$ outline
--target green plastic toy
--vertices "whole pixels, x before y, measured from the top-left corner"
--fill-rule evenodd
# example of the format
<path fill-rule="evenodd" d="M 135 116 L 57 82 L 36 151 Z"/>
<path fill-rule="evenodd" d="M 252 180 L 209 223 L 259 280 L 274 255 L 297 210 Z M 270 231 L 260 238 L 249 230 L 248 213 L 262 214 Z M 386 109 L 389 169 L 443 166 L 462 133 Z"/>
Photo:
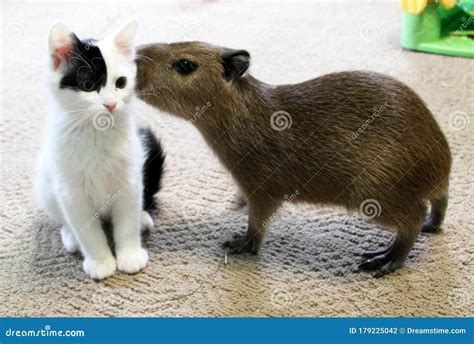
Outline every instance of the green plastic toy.
<path fill-rule="evenodd" d="M 436 2 L 429 2 L 426 0 L 416 1 L 402 0 L 402 5 L 404 10 L 403 21 L 403 29 L 401 43 L 404 48 L 414 50 L 440 54 L 474 58 L 474 0 L 459 0 L 449 8 L 442 3 Z"/>

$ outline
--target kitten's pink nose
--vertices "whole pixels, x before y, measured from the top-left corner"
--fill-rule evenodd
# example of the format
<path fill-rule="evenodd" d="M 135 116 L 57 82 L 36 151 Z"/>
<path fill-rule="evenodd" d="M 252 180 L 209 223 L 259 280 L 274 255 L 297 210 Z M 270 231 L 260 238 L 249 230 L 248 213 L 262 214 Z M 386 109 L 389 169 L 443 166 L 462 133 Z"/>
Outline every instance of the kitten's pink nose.
<path fill-rule="evenodd" d="M 111 103 L 106 103 L 102 105 L 109 110 L 111 113 L 114 110 L 117 104 L 116 102 L 109 102 Z"/>

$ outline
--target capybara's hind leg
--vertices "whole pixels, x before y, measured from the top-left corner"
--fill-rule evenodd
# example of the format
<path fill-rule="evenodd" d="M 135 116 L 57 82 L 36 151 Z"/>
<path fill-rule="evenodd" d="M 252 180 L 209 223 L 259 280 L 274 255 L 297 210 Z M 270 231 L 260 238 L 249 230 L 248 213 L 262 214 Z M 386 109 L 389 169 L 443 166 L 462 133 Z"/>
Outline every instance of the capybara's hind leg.
<path fill-rule="evenodd" d="M 385 252 L 367 259 L 363 263 L 359 265 L 359 270 L 369 271 L 373 271 L 375 277 L 380 277 L 393 271 L 400 267 L 403 263 L 414 244 L 417 236 L 415 235 L 402 235 L 398 234 L 394 242 Z"/>
<path fill-rule="evenodd" d="M 427 233 L 434 233 L 438 231 L 444 219 L 448 202 L 448 195 L 447 191 L 437 198 L 430 200 L 431 205 L 431 209 L 429 217 L 423 225 L 421 231 Z"/>
<path fill-rule="evenodd" d="M 407 209 L 407 213 L 403 216 L 397 213 L 399 219 L 395 225 L 398 230 L 396 238 L 390 247 L 386 250 L 374 253 L 369 253 L 365 255 L 366 259 L 363 263 L 359 265 L 359 270 L 370 271 L 374 272 L 374 277 L 380 277 L 397 269 L 402 265 L 412 248 L 417 238 L 420 231 L 420 226 L 423 220 L 424 215 L 426 211 L 426 207 L 421 201 L 419 203 Z"/>
<path fill-rule="evenodd" d="M 255 254 L 257 253 L 265 236 L 266 229 L 267 229 L 269 220 L 273 213 L 277 210 L 281 203 L 282 202 L 277 202 L 267 199 L 263 200 L 249 199 L 248 204 L 249 220 L 247 233 L 243 236 L 237 236 L 232 240 L 225 242 L 223 246 L 231 252 L 236 254 L 249 252 Z"/>

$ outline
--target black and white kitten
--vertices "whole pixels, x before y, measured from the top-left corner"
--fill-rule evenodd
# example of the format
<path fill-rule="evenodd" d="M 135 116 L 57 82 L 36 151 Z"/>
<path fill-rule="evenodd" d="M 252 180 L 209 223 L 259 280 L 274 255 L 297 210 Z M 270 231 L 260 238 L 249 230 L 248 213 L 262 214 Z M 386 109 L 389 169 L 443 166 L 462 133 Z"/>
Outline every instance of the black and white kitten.
<path fill-rule="evenodd" d="M 40 207 L 62 225 L 61 234 L 64 247 L 71 252 L 80 250 L 84 256 L 83 269 L 93 279 L 102 279 L 112 275 L 117 269 L 127 273 L 134 273 L 144 268 L 148 261 L 148 254 L 141 244 L 141 229 L 154 226 L 148 211 L 154 206 L 154 194 L 159 190 L 164 158 L 160 145 L 150 130 L 137 130 L 130 103 L 134 95 L 136 70 L 133 42 L 137 25 L 134 20 L 113 35 L 101 40 L 81 40 L 63 24 L 57 24 L 52 27 L 49 37 L 50 67 L 49 76 L 51 93 L 45 143 L 40 157 L 37 184 L 37 196 Z M 104 219 L 110 219 L 114 228 L 115 258 L 112 252 L 101 224 Z"/>

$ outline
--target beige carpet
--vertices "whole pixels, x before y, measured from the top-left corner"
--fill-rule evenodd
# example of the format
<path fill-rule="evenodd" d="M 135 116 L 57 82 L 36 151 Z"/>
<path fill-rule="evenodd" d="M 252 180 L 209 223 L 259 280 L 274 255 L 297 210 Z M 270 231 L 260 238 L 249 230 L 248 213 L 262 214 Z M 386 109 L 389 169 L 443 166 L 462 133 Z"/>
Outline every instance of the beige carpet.
<path fill-rule="evenodd" d="M 474 60 L 408 52 L 400 49 L 401 13 L 398 2 L 298 3 L 277 2 L 241 5 L 219 1 L 164 3 L 93 3 L 64 5 L 56 2 L 9 3 L 2 1 L 2 111 L 1 128 L 2 156 L 0 256 L 0 316 L 469 316 L 473 315 L 473 267 L 474 245 L 473 187 L 474 107 L 473 82 Z M 151 256 L 148 267 L 136 276 L 119 274 L 100 283 L 90 280 L 82 271 L 80 257 L 66 253 L 62 246 L 59 231 L 46 216 L 37 210 L 32 195 L 34 164 L 46 115 L 45 91 L 43 81 L 48 28 L 57 19 L 64 21 L 81 36 L 96 36 L 112 25 L 120 24 L 132 16 L 138 18 L 140 25 L 138 42 L 188 40 L 204 40 L 231 47 L 248 49 L 253 56 L 251 71 L 257 77 L 271 83 L 297 82 L 328 72 L 350 69 L 370 69 L 390 74 L 404 81 L 417 90 L 433 111 L 449 140 L 454 160 L 451 182 L 451 198 L 444 230 L 440 235 L 421 235 L 404 268 L 380 280 L 356 271 L 360 253 L 387 244 L 391 235 L 365 223 L 357 214 L 349 215 L 342 210 L 304 206 L 286 206 L 273 224 L 263 248 L 257 257 L 230 257 L 226 266 L 220 244 L 234 233 L 245 229 L 246 213 L 233 209 L 233 183 L 198 134 L 189 124 L 156 111 L 142 103 L 138 104 L 139 117 L 159 134 L 167 152 L 167 163 L 163 189 L 159 196 L 161 205 L 155 228 L 145 242 Z"/>

